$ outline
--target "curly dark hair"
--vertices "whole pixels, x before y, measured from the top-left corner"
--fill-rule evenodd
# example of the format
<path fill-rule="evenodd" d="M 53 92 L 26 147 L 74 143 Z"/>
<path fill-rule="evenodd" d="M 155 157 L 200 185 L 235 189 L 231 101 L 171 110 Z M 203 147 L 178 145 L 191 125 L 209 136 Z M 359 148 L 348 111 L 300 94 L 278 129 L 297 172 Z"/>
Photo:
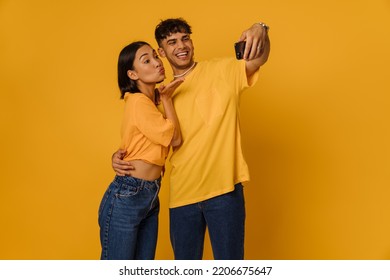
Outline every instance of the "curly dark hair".
<path fill-rule="evenodd" d="M 190 34 L 192 34 L 191 27 L 184 19 L 180 18 L 174 18 L 170 19 L 163 20 L 156 26 L 155 33 L 155 38 L 157 42 L 157 43 L 161 48 L 161 41 L 165 39 L 172 34 L 180 32 Z"/>

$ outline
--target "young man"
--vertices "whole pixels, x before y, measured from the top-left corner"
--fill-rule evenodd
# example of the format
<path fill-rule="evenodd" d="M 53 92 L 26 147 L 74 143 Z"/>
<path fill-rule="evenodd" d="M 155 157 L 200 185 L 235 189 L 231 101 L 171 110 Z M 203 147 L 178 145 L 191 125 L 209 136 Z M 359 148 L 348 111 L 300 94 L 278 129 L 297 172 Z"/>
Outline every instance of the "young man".
<path fill-rule="evenodd" d="M 172 68 L 175 79 L 185 77 L 183 84 L 176 90 L 173 101 L 182 131 L 182 145 L 174 150 L 170 160 L 172 167 L 170 178 L 170 230 L 175 259 L 202 259 L 205 230 L 207 225 L 215 259 L 244 259 L 244 243 L 245 209 L 242 183 L 249 180 L 248 168 L 242 153 L 239 117 L 239 101 L 241 92 L 252 85 L 257 81 L 259 68 L 267 61 L 270 50 L 270 44 L 268 36 L 268 26 L 262 23 L 256 23 L 243 32 L 239 41 L 247 41 L 242 61 L 235 58 L 217 59 L 199 62 L 194 61 L 194 47 L 191 38 L 191 28 L 184 19 L 168 19 L 163 21 L 156 27 L 155 34 L 161 56 L 167 58 Z M 113 167 L 118 175 L 131 175 L 133 167 L 123 160 L 123 151 L 117 151 L 113 156 Z"/>

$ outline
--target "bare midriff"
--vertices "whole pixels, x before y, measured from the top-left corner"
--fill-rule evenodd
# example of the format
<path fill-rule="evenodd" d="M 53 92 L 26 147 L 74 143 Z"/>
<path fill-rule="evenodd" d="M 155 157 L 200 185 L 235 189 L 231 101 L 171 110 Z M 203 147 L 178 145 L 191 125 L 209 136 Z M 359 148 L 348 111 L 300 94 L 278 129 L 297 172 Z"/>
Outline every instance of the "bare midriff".
<path fill-rule="evenodd" d="M 131 176 L 134 177 L 146 180 L 151 181 L 158 179 L 161 175 L 162 170 L 163 166 L 161 166 L 149 163 L 142 160 L 132 160 L 128 162 L 135 168 L 131 172 Z"/>

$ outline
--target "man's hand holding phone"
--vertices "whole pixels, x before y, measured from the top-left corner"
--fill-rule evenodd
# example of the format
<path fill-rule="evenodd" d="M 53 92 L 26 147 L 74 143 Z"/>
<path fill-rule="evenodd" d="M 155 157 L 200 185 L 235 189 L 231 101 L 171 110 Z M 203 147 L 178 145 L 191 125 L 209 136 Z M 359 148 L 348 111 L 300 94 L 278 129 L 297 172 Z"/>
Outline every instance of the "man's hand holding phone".
<path fill-rule="evenodd" d="M 234 48 L 235 46 L 235 50 L 236 58 L 239 60 L 243 59 L 244 55 L 245 48 L 246 44 L 246 41 L 242 41 L 235 43 Z"/>
<path fill-rule="evenodd" d="M 236 57 L 238 59 L 252 60 L 261 56 L 264 52 L 268 35 L 269 26 L 265 24 L 260 22 L 261 23 L 256 23 L 252 25 L 252 27 L 244 31 L 241 36 L 238 42 L 234 44 Z"/>

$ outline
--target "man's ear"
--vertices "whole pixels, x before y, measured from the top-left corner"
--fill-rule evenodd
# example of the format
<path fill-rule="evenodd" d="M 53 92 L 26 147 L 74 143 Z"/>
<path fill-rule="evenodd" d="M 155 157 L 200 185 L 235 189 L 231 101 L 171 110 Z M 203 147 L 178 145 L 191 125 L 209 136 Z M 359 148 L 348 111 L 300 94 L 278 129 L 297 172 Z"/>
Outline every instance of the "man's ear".
<path fill-rule="evenodd" d="M 139 79 L 137 74 L 136 72 L 132 70 L 128 70 L 127 72 L 127 76 L 132 80 L 137 80 Z"/>
<path fill-rule="evenodd" d="M 164 58 L 166 57 L 165 50 L 164 52 L 163 48 L 159 47 L 158 50 L 159 55 Z"/>

